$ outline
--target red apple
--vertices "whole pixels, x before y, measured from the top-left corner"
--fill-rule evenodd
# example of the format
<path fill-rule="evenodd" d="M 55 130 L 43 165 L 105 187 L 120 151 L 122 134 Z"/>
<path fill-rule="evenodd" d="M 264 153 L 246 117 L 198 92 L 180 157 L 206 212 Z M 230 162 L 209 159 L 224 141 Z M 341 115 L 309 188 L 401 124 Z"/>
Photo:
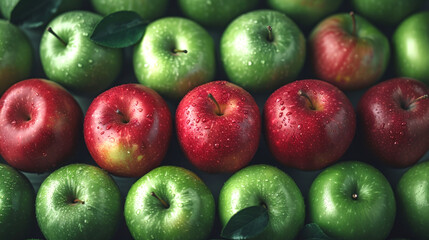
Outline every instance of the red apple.
<path fill-rule="evenodd" d="M 357 108 L 358 124 L 359 133 L 362 133 L 362 140 L 374 155 L 383 162 L 394 167 L 406 167 L 411 165 L 418 161 L 429 149 L 429 88 L 422 83 L 416 80 L 404 78 L 396 78 L 382 82 L 371 88 L 362 96 Z"/>
<path fill-rule="evenodd" d="M 299 80 L 286 85 L 275 91 L 268 99 L 265 104 L 264 109 L 265 132 L 268 145 L 275 158 L 284 165 L 304 170 L 313 170 L 320 169 L 337 161 L 345 152 L 351 143 L 355 133 L 356 123 L 354 110 L 352 105 L 346 96 L 336 87 L 326 82 L 318 80 Z"/>
<path fill-rule="evenodd" d="M 83 113 L 80 107 L 73 97 L 65 89 L 55 82 L 41 79 L 28 79 L 15 84 L 6 91 L 0 100 L 0 153 L 5 160 L 13 167 L 26 172 L 43 172 L 54 169 L 68 157 L 75 149 L 78 139 L 81 135 Z"/>
<path fill-rule="evenodd" d="M 215 81 L 200 86 L 192 90 L 183 98 L 177 108 L 176 115 L 176 124 L 178 140 L 185 154 L 192 164 L 201 170 L 212 173 L 227 172 L 233 172 L 247 165 L 253 157 L 258 147 L 260 136 L 261 120 L 259 108 L 251 95 L 241 87 L 225 81 Z"/>
<path fill-rule="evenodd" d="M 344 13 L 331 16 L 327 18 L 317 25 L 310 35 L 309 42 L 311 62 L 316 77 L 329 82 L 344 90 L 352 90 L 361 89 L 369 86 L 376 82 L 383 74 L 388 64 L 390 53 L 388 40 L 380 31 L 362 17 Z"/>
<path fill-rule="evenodd" d="M 94 99 L 87 111 L 84 122 L 84 136 L 87 147 L 92 157 L 100 167 L 118 176 L 133 177 L 140 177 L 159 165 L 163 159 L 168 149 L 172 131 L 172 123 L 171 114 L 166 103 L 158 93 L 151 89 L 142 85 L 136 84 L 126 84 L 114 87 L 104 92 Z"/>

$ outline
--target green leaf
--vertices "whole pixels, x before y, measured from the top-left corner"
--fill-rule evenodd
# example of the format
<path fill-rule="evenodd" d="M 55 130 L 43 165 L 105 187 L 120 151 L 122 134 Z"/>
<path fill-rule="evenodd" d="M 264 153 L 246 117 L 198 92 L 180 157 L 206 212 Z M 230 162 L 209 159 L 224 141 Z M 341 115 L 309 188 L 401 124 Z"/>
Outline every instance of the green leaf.
<path fill-rule="evenodd" d="M 52 18 L 52 17 L 57 11 L 62 1 L 63 0 L 20 0 L 11 12 L 10 21 L 14 24 L 29 28 L 34 28 L 39 27 L 43 25 Z"/>
<path fill-rule="evenodd" d="M 148 22 L 143 20 L 140 15 L 135 12 L 131 11 L 119 11 L 106 16 L 96 25 L 90 39 L 96 43 L 103 46 L 107 47 L 116 48 L 121 48 L 130 46 L 138 42 L 142 37 L 145 31 Z"/>
<path fill-rule="evenodd" d="M 303 228 L 300 233 L 299 239 L 308 240 L 331 240 L 333 239 L 328 236 L 327 236 L 319 226 L 317 223 L 312 223 L 305 225 L 304 228 Z"/>
<path fill-rule="evenodd" d="M 268 224 L 269 220 L 268 210 L 261 206 L 253 206 L 241 210 L 232 216 L 223 229 L 222 228 L 221 237 L 228 239 L 247 239 L 252 238 L 258 235 L 264 231 Z"/>

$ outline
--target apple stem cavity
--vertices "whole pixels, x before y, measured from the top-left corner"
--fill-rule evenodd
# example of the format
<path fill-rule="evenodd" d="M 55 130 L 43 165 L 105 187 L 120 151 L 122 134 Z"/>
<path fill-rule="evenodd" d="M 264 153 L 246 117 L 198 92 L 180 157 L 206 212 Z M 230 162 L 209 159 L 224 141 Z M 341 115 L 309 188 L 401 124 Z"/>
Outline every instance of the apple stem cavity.
<path fill-rule="evenodd" d="M 358 199 L 358 195 L 355 193 L 353 193 L 351 197 L 352 197 L 353 200 L 357 200 Z"/>
<path fill-rule="evenodd" d="M 423 95 L 415 99 L 408 104 L 408 106 L 405 106 L 406 111 L 407 110 L 410 109 L 411 105 L 413 105 L 415 103 L 424 99 L 428 99 L 429 97 L 429 95 L 428 94 L 424 94 L 426 95 Z"/>
<path fill-rule="evenodd" d="M 173 53 L 185 53 L 185 54 L 189 52 L 187 50 L 173 49 Z"/>
<path fill-rule="evenodd" d="M 215 113 L 219 116 L 222 116 L 223 114 L 221 110 L 220 106 L 214 97 L 210 92 L 208 95 L 208 98 L 216 105 L 216 109 Z"/>
<path fill-rule="evenodd" d="M 67 43 L 55 33 L 51 27 L 49 27 L 48 26 L 47 31 L 57 38 L 64 46 L 67 46 Z"/>
<path fill-rule="evenodd" d="M 298 95 L 304 97 L 307 101 L 308 105 L 311 110 L 316 110 L 316 109 L 311 100 L 309 96 L 301 90 L 299 90 L 298 93 Z"/>
<path fill-rule="evenodd" d="M 169 208 L 169 204 L 164 201 L 164 200 L 160 198 L 153 192 L 151 192 L 151 195 L 161 202 L 161 204 L 165 207 L 163 208 L 167 209 Z"/>
<path fill-rule="evenodd" d="M 73 204 L 85 204 L 85 201 L 83 201 L 79 199 L 74 199 L 73 202 Z"/>
<path fill-rule="evenodd" d="M 123 113 L 118 109 L 116 109 L 116 113 L 121 116 L 121 119 L 122 123 L 126 124 L 127 123 L 129 122 L 129 118 L 128 120 Z"/>
<path fill-rule="evenodd" d="M 268 34 L 268 41 L 272 42 L 273 41 L 272 28 L 271 26 L 267 26 Z"/>
<path fill-rule="evenodd" d="M 356 20 L 355 15 L 353 11 L 352 11 L 348 14 L 351 16 L 352 20 L 352 27 L 353 25 L 352 35 L 356 37 L 357 36 L 356 31 Z"/>

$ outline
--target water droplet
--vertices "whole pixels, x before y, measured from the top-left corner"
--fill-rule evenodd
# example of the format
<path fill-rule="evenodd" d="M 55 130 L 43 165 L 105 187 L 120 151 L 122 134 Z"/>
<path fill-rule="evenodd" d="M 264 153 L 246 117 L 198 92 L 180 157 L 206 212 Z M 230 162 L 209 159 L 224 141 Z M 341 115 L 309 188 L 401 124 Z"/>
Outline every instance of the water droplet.
<path fill-rule="evenodd" d="M 15 125 L 17 123 L 16 120 L 14 120 L 10 122 L 12 123 L 10 124 Z"/>
<path fill-rule="evenodd" d="M 301 125 L 299 123 L 297 126 L 298 129 L 301 129 Z"/>
<path fill-rule="evenodd" d="M 83 64 L 79 63 L 76 65 L 80 68 L 83 66 L 81 65 Z"/>
<path fill-rule="evenodd" d="M 137 110 L 140 112 L 144 111 L 143 110 L 143 108 L 138 108 Z"/>
<path fill-rule="evenodd" d="M 115 141 L 116 140 L 112 137 L 109 137 L 110 142 L 114 143 Z"/>
<path fill-rule="evenodd" d="M 147 118 L 151 119 L 153 117 L 152 114 L 147 114 L 146 117 Z"/>
<path fill-rule="evenodd" d="M 280 98 L 278 98 L 277 97 L 276 102 L 278 102 L 282 99 Z"/>
<path fill-rule="evenodd" d="M 287 112 L 286 115 L 288 116 L 292 114 L 292 112 Z"/>
<path fill-rule="evenodd" d="M 93 60 L 91 59 L 88 60 L 89 63 L 93 63 Z"/>
<path fill-rule="evenodd" d="M 45 152 L 42 153 L 43 157 L 47 157 L 49 155 Z"/>
<path fill-rule="evenodd" d="M 406 122 L 402 122 L 401 125 L 402 126 L 406 126 L 408 124 Z"/>
<path fill-rule="evenodd" d="M 197 124 L 198 122 L 199 124 L 200 119 L 198 118 L 195 120 Z"/>
<path fill-rule="evenodd" d="M 103 135 L 105 132 L 103 131 L 99 134 Z"/>
<path fill-rule="evenodd" d="M 283 105 L 284 103 L 284 101 L 282 101 L 281 100 L 280 105 Z"/>
<path fill-rule="evenodd" d="M 285 110 L 285 106 L 282 106 L 281 109 L 282 111 Z"/>
<path fill-rule="evenodd" d="M 219 143 L 215 143 L 214 146 L 214 148 L 218 149 L 220 146 L 220 144 Z"/>
<path fill-rule="evenodd" d="M 111 125 L 108 125 L 106 128 L 106 130 L 109 130 L 111 127 Z"/>
<path fill-rule="evenodd" d="M 396 141 L 395 140 L 394 145 L 397 145 L 399 143 Z"/>
<path fill-rule="evenodd" d="M 249 60 L 248 65 L 251 66 L 252 64 L 251 60 L 250 62 Z"/>
<path fill-rule="evenodd" d="M 248 114 L 248 110 L 243 110 L 244 115 L 245 114 Z"/>

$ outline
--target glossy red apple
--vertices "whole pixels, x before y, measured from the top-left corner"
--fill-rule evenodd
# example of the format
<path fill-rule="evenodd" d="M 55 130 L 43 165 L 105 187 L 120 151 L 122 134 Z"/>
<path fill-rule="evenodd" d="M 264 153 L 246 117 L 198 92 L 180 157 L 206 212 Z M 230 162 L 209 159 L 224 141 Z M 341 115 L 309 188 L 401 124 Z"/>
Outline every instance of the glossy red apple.
<path fill-rule="evenodd" d="M 363 18 L 352 14 L 342 13 L 327 18 L 317 25 L 310 35 L 309 40 L 311 63 L 316 77 L 329 82 L 344 90 L 352 90 L 361 89 L 369 86 L 376 82 L 383 74 L 388 64 L 390 53 L 388 39 L 375 27 Z"/>
<path fill-rule="evenodd" d="M 352 105 L 344 93 L 334 86 L 324 81 L 311 80 L 302 80 L 293 82 L 282 87 L 275 91 L 267 100 L 264 107 L 264 116 L 265 132 L 268 145 L 275 158 L 284 165 L 304 170 L 313 170 L 320 169 L 337 161 L 345 152 L 351 143 L 355 133 L 356 123 L 354 110 Z"/>
<path fill-rule="evenodd" d="M 247 165 L 253 157 L 258 147 L 260 136 L 261 120 L 259 108 L 251 95 L 246 91 L 237 85 L 224 81 L 214 81 L 195 88 L 184 97 L 177 108 L 176 115 L 176 124 L 178 140 L 185 154 L 192 164 L 201 170 L 214 173 L 225 172 L 233 172 Z"/>
<path fill-rule="evenodd" d="M 114 87 L 104 92 L 94 99 L 87 111 L 84 122 L 84 136 L 87 147 L 91 155 L 98 165 L 104 169 L 118 176 L 133 177 L 139 177 L 143 175 L 159 165 L 163 159 L 168 149 L 172 131 L 172 123 L 171 114 L 166 103 L 158 93 L 151 89 L 139 84 L 126 84 Z"/>
<path fill-rule="evenodd" d="M 378 159 L 387 164 L 396 167 L 406 167 L 411 165 L 418 161 L 429 149 L 429 88 L 422 83 L 416 80 L 404 78 L 396 78 L 382 82 L 371 88 L 362 96 L 357 108 L 358 124 L 359 133 L 362 133 L 362 140 L 370 150 Z"/>
<path fill-rule="evenodd" d="M 42 79 L 28 79 L 15 84 L 6 91 L 0 100 L 0 153 L 5 160 L 13 167 L 26 172 L 44 172 L 53 169 L 63 162 L 74 150 L 81 135 L 83 114 L 81 108 L 72 96 L 62 87 L 58 84 L 54 82 Z"/>

